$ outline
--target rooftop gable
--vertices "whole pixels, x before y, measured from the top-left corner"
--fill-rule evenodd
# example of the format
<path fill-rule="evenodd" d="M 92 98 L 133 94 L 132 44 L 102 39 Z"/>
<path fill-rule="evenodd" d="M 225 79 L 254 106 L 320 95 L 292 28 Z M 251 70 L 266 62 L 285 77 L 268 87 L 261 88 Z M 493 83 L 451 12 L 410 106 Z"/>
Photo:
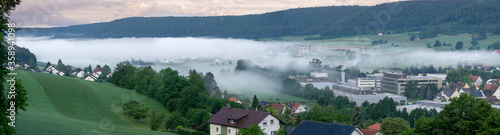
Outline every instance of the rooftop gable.
<path fill-rule="evenodd" d="M 367 128 L 375 130 L 380 131 L 381 127 L 381 124 L 380 123 L 376 123 L 372 125 Z"/>
<path fill-rule="evenodd" d="M 271 115 L 267 112 L 257 111 L 253 110 L 249 110 L 234 108 L 225 107 L 220 110 L 213 117 L 208 120 L 209 123 L 234 127 L 241 128 L 246 128 L 250 126 L 251 125 L 258 125 L 263 119 L 269 115 Z M 235 124 L 230 123 L 229 119 L 236 120 Z"/>
<path fill-rule="evenodd" d="M 479 76 L 469 76 L 471 77 L 473 82 L 475 82 L 481 77 Z"/>

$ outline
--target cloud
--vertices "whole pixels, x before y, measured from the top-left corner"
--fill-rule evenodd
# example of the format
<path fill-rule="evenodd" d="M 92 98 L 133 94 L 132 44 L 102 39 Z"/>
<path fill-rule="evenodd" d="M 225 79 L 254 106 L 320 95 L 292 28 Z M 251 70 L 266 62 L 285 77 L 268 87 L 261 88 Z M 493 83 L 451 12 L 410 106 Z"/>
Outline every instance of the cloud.
<path fill-rule="evenodd" d="M 347 0 L 275 0 L 273 1 L 265 0 L 173 0 L 84 0 L 23 0 L 19 6 L 11 13 L 11 21 L 18 22 L 18 26 L 33 27 L 68 26 L 68 25 L 94 23 L 99 22 L 106 22 L 121 18 L 139 16 L 206 16 L 229 15 L 235 15 L 256 14 L 293 8 L 304 7 L 340 5 L 373 5 L 386 2 L 402 1 L 400 0 L 359 0 L 355 1 Z"/>

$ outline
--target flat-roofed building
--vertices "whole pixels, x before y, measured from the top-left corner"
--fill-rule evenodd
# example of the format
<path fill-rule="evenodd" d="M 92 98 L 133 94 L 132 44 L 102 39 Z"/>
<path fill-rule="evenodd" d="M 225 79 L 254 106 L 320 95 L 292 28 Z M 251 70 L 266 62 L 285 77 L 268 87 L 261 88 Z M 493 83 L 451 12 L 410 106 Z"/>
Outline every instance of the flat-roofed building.
<path fill-rule="evenodd" d="M 348 82 L 349 85 L 355 86 L 363 88 L 373 88 L 375 90 L 379 90 L 380 88 L 382 77 L 378 77 L 369 76 L 365 77 L 358 77 L 355 79 L 349 79 Z"/>
<path fill-rule="evenodd" d="M 414 80 L 418 81 L 418 88 L 422 85 L 431 84 L 436 84 L 438 88 L 442 87 L 442 79 L 436 77 L 424 76 L 410 76 L 402 74 L 386 73 L 384 73 L 382 78 L 381 85 L 381 89 L 384 91 L 392 93 L 399 95 L 401 95 L 405 92 L 404 88 L 406 85 L 408 81 Z"/>

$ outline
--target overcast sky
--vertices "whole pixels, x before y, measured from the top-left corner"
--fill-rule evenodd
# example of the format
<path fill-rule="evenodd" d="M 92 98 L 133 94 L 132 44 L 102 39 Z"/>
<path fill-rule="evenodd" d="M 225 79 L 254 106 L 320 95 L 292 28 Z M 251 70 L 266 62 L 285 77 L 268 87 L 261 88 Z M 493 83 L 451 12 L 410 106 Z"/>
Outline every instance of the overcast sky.
<path fill-rule="evenodd" d="M 65 26 L 79 24 L 83 24 L 99 22 L 106 22 L 121 18 L 139 16 L 204 16 L 227 15 L 234 15 L 255 14 L 300 7 L 326 6 L 337 5 L 374 5 L 387 2 L 402 1 L 400 0 L 22 0 L 20 5 L 11 13 L 11 21 L 22 27 L 44 27 Z"/>

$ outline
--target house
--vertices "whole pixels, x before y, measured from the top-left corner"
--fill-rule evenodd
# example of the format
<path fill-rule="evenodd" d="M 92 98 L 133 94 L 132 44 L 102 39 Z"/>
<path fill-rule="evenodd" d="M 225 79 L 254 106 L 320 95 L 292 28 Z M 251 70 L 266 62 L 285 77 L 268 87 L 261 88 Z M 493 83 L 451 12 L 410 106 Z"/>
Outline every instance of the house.
<path fill-rule="evenodd" d="M 460 96 L 460 94 L 458 90 L 448 88 L 444 88 L 441 92 L 440 94 L 441 98 L 442 99 L 446 99 L 444 100 L 448 101 L 452 98 L 455 98 Z"/>
<path fill-rule="evenodd" d="M 266 101 L 262 101 L 258 104 L 261 106 L 263 107 L 261 108 L 265 108 L 265 106 L 270 104 L 270 103 Z"/>
<path fill-rule="evenodd" d="M 458 82 L 453 85 L 456 90 L 459 90 L 465 88 L 470 88 L 470 87 L 467 83 L 463 82 Z"/>
<path fill-rule="evenodd" d="M 83 78 L 84 77 L 84 73 L 86 72 L 83 71 L 78 71 L 71 73 L 71 75 L 76 76 L 78 78 Z"/>
<path fill-rule="evenodd" d="M 85 80 L 90 81 L 94 81 L 99 78 L 93 75 L 95 74 L 92 74 L 88 75 L 88 76 L 83 79 Z"/>
<path fill-rule="evenodd" d="M 233 108 L 229 107 L 225 107 L 220 110 L 211 118 L 206 122 L 210 123 L 210 135 L 217 135 L 221 134 L 232 135 L 236 135 L 240 128 L 247 128 L 252 125 L 258 125 L 262 129 L 265 134 L 270 135 L 275 135 L 284 123 L 276 117 L 267 112 L 261 111 L 249 110 Z"/>
<path fill-rule="evenodd" d="M 292 102 L 292 104 L 290 104 L 291 112 L 294 114 L 299 114 L 303 112 L 306 112 L 307 111 L 305 106 L 298 102 Z"/>
<path fill-rule="evenodd" d="M 242 102 L 236 98 L 232 97 L 228 100 L 231 101 L 241 104 L 242 104 Z"/>
<path fill-rule="evenodd" d="M 484 91 L 487 90 L 491 90 L 492 95 L 490 96 L 494 96 L 497 97 L 497 100 L 500 96 L 500 86 L 498 85 L 494 85 L 488 84 L 484 86 L 482 90 Z"/>
<path fill-rule="evenodd" d="M 274 108 L 278 110 L 278 112 L 281 112 L 283 114 L 284 113 L 286 108 L 290 108 L 287 106 L 286 105 L 286 104 L 279 102 L 281 103 L 267 104 Z M 267 106 L 265 105 L 260 106 L 263 108 L 264 108 Z"/>
<path fill-rule="evenodd" d="M 464 93 L 469 94 L 477 90 L 473 88 L 463 88 L 459 90 L 458 89 L 459 94 L 463 94 Z"/>
<path fill-rule="evenodd" d="M 58 72 L 57 75 L 62 76 L 66 75 L 65 74 L 64 72 Z"/>
<path fill-rule="evenodd" d="M 384 135 L 380 132 L 375 130 L 367 129 L 359 129 L 366 135 Z"/>
<path fill-rule="evenodd" d="M 484 98 L 484 96 L 482 92 L 478 91 L 474 91 L 470 93 L 473 97 L 478 98 Z"/>
<path fill-rule="evenodd" d="M 472 79 L 473 85 L 478 89 L 480 85 L 481 85 L 483 81 L 481 77 L 479 76 L 470 76 Z"/>
<path fill-rule="evenodd" d="M 368 129 L 379 131 L 380 131 L 381 127 L 381 124 L 380 123 L 376 123 L 374 124 L 369 126 Z"/>
<path fill-rule="evenodd" d="M 309 121 L 304 121 L 298 125 L 291 134 L 292 135 L 364 135 L 362 131 L 354 126 L 340 124 L 338 123 L 328 123 Z"/>

